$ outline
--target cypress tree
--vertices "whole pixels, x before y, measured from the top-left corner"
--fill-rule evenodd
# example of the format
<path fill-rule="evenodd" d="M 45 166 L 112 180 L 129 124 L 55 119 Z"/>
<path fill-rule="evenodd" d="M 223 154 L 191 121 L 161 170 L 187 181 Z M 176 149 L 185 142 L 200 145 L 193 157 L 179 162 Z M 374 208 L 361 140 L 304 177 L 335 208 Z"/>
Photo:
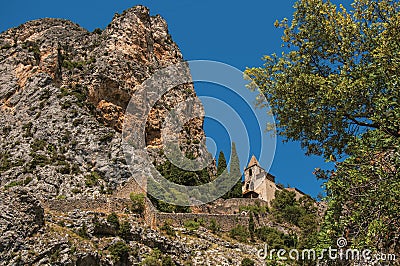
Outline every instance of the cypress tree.
<path fill-rule="evenodd" d="M 242 186 L 241 177 L 240 164 L 237 152 L 235 143 L 233 142 L 232 141 L 232 146 L 230 164 L 230 178 L 233 179 L 237 180 L 236 184 L 231 188 L 229 192 L 228 192 L 222 197 L 225 199 L 234 198 L 238 198 L 242 197 Z"/>
<path fill-rule="evenodd" d="M 225 156 L 223 152 L 224 151 L 220 151 L 218 159 L 217 170 L 217 176 L 219 176 L 224 172 L 227 167 Z"/>
<path fill-rule="evenodd" d="M 232 143 L 231 157 L 230 164 L 230 172 L 231 178 L 233 178 L 236 180 L 238 180 L 234 187 L 231 189 L 230 194 L 230 198 L 238 198 L 242 197 L 242 184 L 241 177 L 242 175 L 240 169 L 240 164 L 237 152 L 235 143 L 233 141 Z"/>

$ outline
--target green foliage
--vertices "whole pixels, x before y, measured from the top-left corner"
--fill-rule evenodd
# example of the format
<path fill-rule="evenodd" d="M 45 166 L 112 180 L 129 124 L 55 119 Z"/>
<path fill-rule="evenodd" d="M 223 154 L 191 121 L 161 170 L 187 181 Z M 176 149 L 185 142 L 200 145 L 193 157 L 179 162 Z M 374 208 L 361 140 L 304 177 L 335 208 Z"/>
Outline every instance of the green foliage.
<path fill-rule="evenodd" d="M 69 70 L 77 69 L 82 70 L 86 64 L 86 62 L 84 61 L 74 61 L 64 60 L 62 64 L 62 67 L 67 68 Z"/>
<path fill-rule="evenodd" d="M 99 140 L 101 142 L 109 142 L 113 139 L 114 135 L 114 132 L 110 132 L 100 137 Z"/>
<path fill-rule="evenodd" d="M 135 213 L 141 214 L 144 212 L 145 208 L 145 195 L 143 194 L 137 194 L 131 193 L 130 196 L 131 202 L 132 200 L 131 211 Z"/>
<path fill-rule="evenodd" d="M 30 176 L 24 179 L 25 180 L 12 181 L 6 185 L 5 184 L 4 189 L 8 189 L 12 187 L 19 186 L 23 186 L 28 184 L 34 179 Z"/>
<path fill-rule="evenodd" d="M 125 240 L 129 240 L 131 237 L 131 223 L 130 225 L 129 221 L 124 221 L 120 224 L 118 234 L 121 238 Z"/>
<path fill-rule="evenodd" d="M 193 191 L 190 195 L 183 193 L 172 187 L 161 186 L 160 184 L 149 179 L 148 184 L 148 190 L 155 196 L 148 194 L 149 198 L 157 209 L 163 212 L 190 212 L 190 208 L 186 206 L 189 202 L 190 197 L 194 197 L 200 200 L 202 195 L 197 191 Z M 177 162 L 182 167 L 179 167 L 167 160 L 162 164 L 155 167 L 161 175 L 166 179 L 176 184 L 188 186 L 196 186 L 208 183 L 211 179 L 206 168 L 198 171 L 189 171 L 183 169 L 190 169 L 195 168 L 194 162 L 191 161 L 196 158 L 189 152 L 185 155 L 189 160 L 184 160 Z M 177 153 L 176 159 L 181 157 L 181 151 L 175 147 L 171 147 L 174 153 Z M 177 206 L 169 204 L 167 202 L 175 202 Z M 162 198 L 164 200 L 159 200 L 158 198 Z M 162 155 L 161 151 L 160 155 Z"/>
<path fill-rule="evenodd" d="M 250 236 L 252 240 L 254 239 L 255 225 L 253 214 L 254 213 L 250 212 L 249 217 L 249 221 L 248 228 L 250 235 Z"/>
<path fill-rule="evenodd" d="M 77 234 L 81 237 L 86 239 L 89 238 L 89 233 L 88 235 L 87 226 L 85 222 L 84 224 L 83 222 L 82 227 L 79 228 L 77 232 Z"/>
<path fill-rule="evenodd" d="M 185 206 L 181 206 L 173 205 L 157 199 L 148 194 L 148 196 L 152 203 L 160 212 L 171 213 L 188 213 L 190 212 L 190 208 Z"/>
<path fill-rule="evenodd" d="M 2 50 L 7 50 L 11 48 L 12 46 L 8 43 L 7 43 L 0 48 Z"/>
<path fill-rule="evenodd" d="M 10 154 L 7 152 L 0 152 L 0 172 L 4 172 L 12 168 L 12 163 L 10 159 Z"/>
<path fill-rule="evenodd" d="M 218 157 L 217 172 L 217 176 L 219 176 L 227 169 L 227 165 L 224 153 L 221 150 Z"/>
<path fill-rule="evenodd" d="M 222 198 L 226 199 L 233 198 L 241 198 L 242 196 L 242 182 L 241 178 L 242 174 L 240 170 L 240 164 L 239 159 L 236 148 L 236 144 L 232 141 L 232 147 L 230 161 L 230 172 L 229 174 L 231 179 L 237 180 L 237 182 Z"/>
<path fill-rule="evenodd" d="M 352 242 L 354 247 L 381 250 L 391 250 L 391 252 L 400 252 L 398 245 L 396 246 L 396 238 L 400 233 L 400 228 L 396 222 L 400 216 L 399 202 L 400 196 L 400 175 L 398 170 L 400 163 L 400 138 L 393 139 L 381 131 L 374 131 L 366 134 L 361 138 L 353 142 L 349 146 L 351 150 L 350 156 L 345 160 L 337 164 L 336 171 L 328 173 L 329 177 L 326 187 L 328 194 L 328 207 L 320 235 L 320 239 L 324 246 L 334 244 L 335 239 L 347 234 L 347 239 Z"/>
<path fill-rule="evenodd" d="M 141 263 L 140 265 L 145 266 L 162 266 L 162 256 L 161 252 L 157 249 L 155 248 Z"/>
<path fill-rule="evenodd" d="M 101 178 L 100 175 L 96 172 L 94 171 L 89 174 L 85 176 L 85 183 L 87 187 L 92 187 L 98 184 L 99 179 Z"/>
<path fill-rule="evenodd" d="M 45 140 L 39 139 L 35 139 L 31 145 L 30 146 L 33 152 L 34 152 L 41 150 L 45 150 L 43 149 L 47 146 L 47 142 Z"/>
<path fill-rule="evenodd" d="M 34 167 L 38 166 L 42 167 L 50 163 L 50 161 L 48 157 L 46 155 L 42 154 L 38 154 L 34 152 L 31 152 L 30 155 L 32 158 L 31 162 L 29 164 L 31 168 L 36 168 Z"/>
<path fill-rule="evenodd" d="M 164 256 L 162 260 L 162 266 L 173 266 L 177 265 L 175 263 L 170 256 Z"/>
<path fill-rule="evenodd" d="M 283 42 L 290 51 L 281 55 L 264 56 L 264 67 L 247 69 L 246 73 L 253 82 L 250 87 L 257 85 L 266 98 L 276 117 L 279 134 L 291 140 L 298 140 L 306 148 L 308 154 L 322 154 L 328 159 L 336 153 L 340 154 L 347 151 L 347 144 L 357 136 L 369 130 L 380 130 L 390 136 L 398 138 L 400 134 L 399 115 L 399 76 L 397 70 L 400 66 L 400 48 L 397 44 L 400 40 L 400 34 L 397 26 L 400 20 L 398 14 L 400 7 L 398 1 L 388 1 L 358 0 L 353 3 L 351 13 L 343 8 L 339 9 L 329 1 L 317 0 L 300 0 L 295 5 L 295 11 L 291 25 L 286 18 L 281 22 L 276 22 L 276 26 L 284 29 Z"/>
<path fill-rule="evenodd" d="M 317 214 L 317 210 L 315 206 L 315 201 L 308 196 L 304 196 L 298 201 L 296 201 L 295 192 L 285 190 L 280 191 L 276 191 L 275 198 L 271 203 L 272 207 L 272 213 L 275 218 L 279 222 L 285 222 L 290 223 L 297 226 L 301 229 L 301 236 L 299 244 L 299 247 L 306 248 L 315 246 L 317 235 L 317 230 L 320 223 L 320 219 Z"/>
<path fill-rule="evenodd" d="M 107 217 L 107 222 L 111 225 L 118 230 L 119 230 L 120 224 L 118 215 L 114 212 L 110 214 Z"/>
<path fill-rule="evenodd" d="M 200 223 L 192 220 L 188 220 L 184 222 L 184 227 L 188 230 L 193 231 L 199 229 L 200 225 Z"/>
<path fill-rule="evenodd" d="M 215 188 L 219 191 L 228 191 L 224 196 L 223 194 L 222 198 L 229 198 L 231 188 L 229 182 L 230 184 L 229 172 L 227 168 L 227 165 L 224 153 L 221 150 L 218 157 L 217 171 L 218 183 L 216 184 L 217 188 Z"/>
<path fill-rule="evenodd" d="M 78 194 L 82 192 L 81 189 L 77 188 L 73 188 L 71 191 L 72 193 L 77 194 Z"/>
<path fill-rule="evenodd" d="M 33 126 L 32 122 L 28 122 L 28 123 L 23 125 L 22 129 L 25 131 L 23 135 L 24 138 L 29 137 L 33 137 L 33 135 L 31 131 Z"/>
<path fill-rule="evenodd" d="M 247 242 L 247 238 L 249 234 L 248 230 L 242 225 L 237 225 L 237 226 L 231 229 L 229 233 L 229 235 L 230 237 L 239 241 L 245 243 Z"/>
<path fill-rule="evenodd" d="M 3 126 L 2 131 L 4 135 L 9 136 L 7 135 L 11 132 L 12 128 L 11 126 Z"/>
<path fill-rule="evenodd" d="M 81 171 L 78 165 L 76 164 L 72 164 L 72 165 L 70 169 L 70 174 L 77 175 L 81 173 Z"/>
<path fill-rule="evenodd" d="M 5 189 L 9 189 L 9 188 L 17 186 L 21 186 L 23 185 L 23 181 L 13 181 L 11 182 L 5 186 L 4 187 Z"/>
<path fill-rule="evenodd" d="M 51 96 L 50 90 L 47 88 L 43 89 L 43 90 L 39 98 L 41 101 L 44 100 L 48 100 Z"/>
<path fill-rule="evenodd" d="M 275 229 L 270 227 L 265 226 L 256 229 L 255 232 L 256 237 L 262 241 L 263 243 L 267 244 L 269 248 L 274 249 L 286 249 L 295 247 L 295 246 L 297 242 L 297 236 L 293 234 L 294 235 L 287 235 Z"/>
<path fill-rule="evenodd" d="M 159 172 L 160 172 L 162 176 L 168 180 L 177 184 L 188 186 L 195 186 L 207 183 L 211 180 L 206 170 L 204 171 L 187 171 L 180 168 L 168 160 L 165 163 L 156 167 Z M 190 164 L 183 167 L 189 169 L 191 168 Z"/>
<path fill-rule="evenodd" d="M 101 35 L 99 34 L 102 34 L 102 29 L 98 28 L 97 28 L 93 30 L 93 33 Z"/>
<path fill-rule="evenodd" d="M 209 226 L 209 229 L 215 234 L 219 232 L 220 232 L 221 228 L 219 224 L 217 223 L 215 219 L 211 219 Z"/>
<path fill-rule="evenodd" d="M 108 252 L 109 250 L 110 254 L 115 262 L 122 262 L 127 260 L 129 255 L 130 249 L 130 248 L 126 243 L 122 241 L 119 241 L 108 247 Z"/>
<path fill-rule="evenodd" d="M 286 19 L 275 25 L 284 29 L 283 41 L 290 51 L 279 56 L 275 55 L 265 57 L 265 65 L 261 68 L 253 68 L 245 71 L 252 81 L 251 87 L 258 86 L 267 99 L 273 111 L 276 115 L 280 134 L 291 140 L 300 140 L 303 147 L 307 148 L 307 154 L 322 154 L 327 160 L 336 162 L 336 170 L 327 172 L 316 169 L 317 177 L 329 179 L 326 184 L 328 207 L 320 236 L 320 240 L 325 247 L 334 244 L 336 237 L 346 235 L 354 246 L 373 248 L 379 250 L 399 249 L 394 236 L 400 234 L 398 224 L 394 222 L 400 215 L 398 204 L 400 196 L 398 171 L 399 167 L 400 107 L 400 76 L 398 70 L 400 66 L 400 31 L 398 30 L 400 5 L 398 1 L 355 0 L 349 11 L 341 7 L 340 9 L 328 1 L 316 0 L 303 0 L 296 3 L 294 16 L 290 25 Z M 347 154 L 345 161 L 337 162 L 335 155 Z M 303 224 L 310 223 L 305 220 Z"/>
<path fill-rule="evenodd" d="M 29 50 L 27 51 L 33 53 L 35 59 L 37 64 L 39 63 L 40 59 L 40 49 L 39 45 L 35 42 L 31 41 L 26 41 L 26 42 L 22 44 L 22 48 L 25 49 Z"/>
<path fill-rule="evenodd" d="M 240 212 L 245 211 L 250 212 L 256 215 L 265 214 L 268 212 L 268 207 L 266 206 L 262 206 L 258 204 L 257 204 L 259 202 L 256 202 L 256 203 L 255 205 L 239 206 L 239 210 Z"/>
<path fill-rule="evenodd" d="M 164 231 L 167 235 L 172 236 L 176 236 L 176 233 L 172 226 L 168 223 L 167 222 L 161 227 L 159 228 Z"/>
<path fill-rule="evenodd" d="M 63 109 L 67 109 L 71 107 L 72 105 L 73 104 L 69 101 L 67 100 L 63 102 L 60 102 L 60 104 L 62 108 Z"/>
<path fill-rule="evenodd" d="M 88 88 L 79 84 L 78 84 L 66 89 L 65 87 L 61 88 L 61 92 L 60 96 L 62 97 L 69 96 L 74 96 L 77 100 L 79 104 L 79 102 L 81 103 L 85 101 L 86 101 L 88 93 Z"/>
<path fill-rule="evenodd" d="M 244 258 L 241 263 L 241 266 L 254 266 L 255 264 L 256 263 L 252 260 L 248 258 Z"/>
<path fill-rule="evenodd" d="M 50 259 L 50 262 L 54 263 L 58 261 L 60 258 L 60 250 L 58 247 L 53 254 L 52 253 L 49 259 Z"/>

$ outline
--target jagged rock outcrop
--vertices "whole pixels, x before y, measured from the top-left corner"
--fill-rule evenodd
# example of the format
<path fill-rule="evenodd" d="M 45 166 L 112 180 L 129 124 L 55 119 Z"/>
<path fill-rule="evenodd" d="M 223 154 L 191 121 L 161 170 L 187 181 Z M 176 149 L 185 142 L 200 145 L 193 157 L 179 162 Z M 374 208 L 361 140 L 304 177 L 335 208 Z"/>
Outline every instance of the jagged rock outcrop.
<path fill-rule="evenodd" d="M 114 16 L 113 21 L 103 31 L 91 33 L 70 21 L 58 19 L 44 19 L 32 21 L 2 33 L 0 37 L 0 121 L 1 163 L 0 167 L 1 177 L 0 182 L 2 186 L 22 184 L 43 198 L 93 196 L 103 193 L 112 193 L 118 185 L 126 183 L 131 176 L 128 170 L 121 147 L 121 133 L 125 109 L 140 84 L 147 79 L 158 69 L 182 61 L 182 55 L 169 34 L 166 23 L 160 16 L 150 17 L 148 9 L 141 5 Z M 146 131 L 146 143 L 150 154 L 159 162 L 162 148 L 161 129 L 167 110 L 189 97 L 195 97 L 193 86 L 188 84 L 179 86 L 166 93 L 149 115 Z M 187 126 L 190 130 L 182 132 L 181 147 L 183 151 L 198 155 L 204 133 L 202 129 L 202 118 L 190 120 Z"/>
<path fill-rule="evenodd" d="M 37 199 L 25 189 L 21 188 L 12 188 L 8 193 L 0 192 L 0 205 L 1 209 L 0 218 L 0 254 L 8 254 L 14 250 L 23 247 L 26 243 L 26 238 L 30 237 L 44 227 L 44 210 Z"/>
<path fill-rule="evenodd" d="M 115 16 L 106 29 L 89 32 L 73 22 L 60 19 L 42 19 L 29 22 L 0 34 L 0 210 L 0 265 L 130 265 L 142 262 L 151 256 L 158 260 L 171 258 L 178 266 L 193 261 L 193 250 L 206 253 L 216 261 L 228 260 L 237 265 L 243 256 L 255 257 L 251 246 L 238 251 L 240 247 L 233 245 L 215 247 L 213 242 L 222 242 L 206 230 L 200 234 L 211 236 L 201 238 L 186 229 L 172 236 L 149 228 L 143 216 L 132 213 L 129 206 L 118 213 L 120 226 L 108 219 L 109 202 L 115 197 L 123 197 L 132 192 L 144 192 L 131 182 L 131 175 L 121 145 L 121 132 L 128 103 L 141 84 L 157 70 L 182 61 L 182 55 L 169 34 L 166 23 L 160 16 L 150 17 L 148 8 L 137 6 Z M 156 163 L 163 163 L 161 128 L 169 109 L 191 97 L 196 97 L 192 84 L 188 83 L 176 87 L 163 95 L 148 115 L 145 139 L 148 151 Z M 183 152 L 196 156 L 205 152 L 204 143 L 203 121 L 201 117 L 190 120 L 179 134 L 179 142 Z M 99 201 L 99 209 L 88 211 L 77 208 L 72 211 L 61 208 L 57 211 L 49 209 L 50 199 L 65 200 L 65 205 L 89 198 Z M 210 172 L 215 171 L 215 166 L 211 165 Z M 101 201 L 106 205 L 101 211 Z M 124 186 L 125 190 L 115 190 Z"/>

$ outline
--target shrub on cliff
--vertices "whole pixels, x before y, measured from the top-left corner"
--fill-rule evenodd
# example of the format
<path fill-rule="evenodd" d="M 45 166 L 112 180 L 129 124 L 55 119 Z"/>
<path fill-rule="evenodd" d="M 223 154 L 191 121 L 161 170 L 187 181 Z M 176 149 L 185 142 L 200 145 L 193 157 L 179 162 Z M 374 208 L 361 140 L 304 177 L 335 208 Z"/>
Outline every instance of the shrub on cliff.
<path fill-rule="evenodd" d="M 132 200 L 131 211 L 135 213 L 141 214 L 144 212 L 145 208 L 145 195 L 143 194 L 137 194 L 131 193 L 130 196 L 131 202 Z"/>
<path fill-rule="evenodd" d="M 129 246 L 124 242 L 123 241 L 119 241 L 109 247 L 108 248 L 108 252 L 109 250 L 110 254 L 115 262 L 121 262 L 121 264 L 122 264 L 128 260 L 128 258 L 130 250 Z"/>
<path fill-rule="evenodd" d="M 244 258 L 241 263 L 241 266 L 254 266 L 255 264 L 256 263 L 252 260 L 248 258 Z"/>
<path fill-rule="evenodd" d="M 108 214 L 107 221 L 107 222 L 117 230 L 119 230 L 120 226 L 119 218 L 118 217 L 116 213 L 114 212 L 109 215 Z"/>
<path fill-rule="evenodd" d="M 241 242 L 247 242 L 247 237 L 249 234 L 249 233 L 245 226 L 241 225 L 237 225 L 237 226 L 231 229 L 229 234 L 231 238 L 235 239 Z"/>
<path fill-rule="evenodd" d="M 189 221 L 185 221 L 184 226 L 187 229 L 191 231 L 197 230 L 199 228 L 200 224 L 201 223 L 191 220 L 187 220 Z"/>

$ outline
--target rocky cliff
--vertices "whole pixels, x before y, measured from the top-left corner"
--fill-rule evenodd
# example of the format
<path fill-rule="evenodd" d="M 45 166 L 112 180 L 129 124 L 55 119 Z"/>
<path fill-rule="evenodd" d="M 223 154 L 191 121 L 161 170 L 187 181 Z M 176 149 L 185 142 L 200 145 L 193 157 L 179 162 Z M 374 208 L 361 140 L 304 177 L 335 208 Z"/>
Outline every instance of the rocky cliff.
<path fill-rule="evenodd" d="M 69 21 L 58 19 L 42 19 L 29 22 L 0 34 L 0 209 L 0 265 L 128 265 L 139 263 L 154 260 L 169 265 L 192 263 L 197 255 L 201 260 L 208 256 L 216 263 L 223 261 L 238 265 L 244 256 L 254 256 L 255 250 L 250 246 L 229 243 L 207 231 L 200 233 L 182 228 L 172 234 L 171 230 L 159 231 L 151 230 L 143 216 L 133 213 L 129 204 L 121 209 L 113 209 L 109 203 L 119 196 L 142 191 L 133 183 L 121 146 L 121 135 L 126 107 L 139 86 L 157 70 L 178 62 L 182 61 L 182 54 L 169 35 L 166 22 L 159 16 L 151 17 L 147 8 L 138 6 L 116 15 L 106 29 L 90 32 Z M 168 109 L 190 97 L 196 97 L 192 84 L 183 84 L 167 92 L 148 115 L 145 139 L 148 151 L 156 163 L 163 161 L 161 127 Z M 181 150 L 195 156 L 204 151 L 202 119 L 198 118 L 189 121 L 180 136 Z M 100 208 L 90 211 L 71 208 L 68 204 L 87 199 L 98 200 Z M 66 203 L 56 207 L 50 206 L 52 198 Z"/>
<path fill-rule="evenodd" d="M 0 34 L 0 81 L 1 169 L 1 186 L 10 186 L 21 183 L 42 198 L 91 196 L 103 193 L 111 193 L 117 186 L 126 182 L 130 177 L 121 148 L 120 141 L 125 109 L 138 86 L 147 79 L 158 69 L 182 61 L 182 55 L 169 34 L 166 22 L 159 16 L 151 17 L 146 7 L 136 7 L 115 16 L 113 20 L 103 31 L 96 30 L 93 34 L 69 21 L 57 19 L 44 19 L 32 21 Z M 192 84 L 186 84 L 169 91 L 150 112 L 146 129 L 146 143 L 152 156 L 157 157 L 162 144 L 161 133 L 161 126 L 167 110 L 188 97 L 196 97 Z M 200 142 L 203 138 L 202 119 L 193 119 L 187 126 L 191 130 L 183 133 L 182 150 L 198 153 Z"/>

